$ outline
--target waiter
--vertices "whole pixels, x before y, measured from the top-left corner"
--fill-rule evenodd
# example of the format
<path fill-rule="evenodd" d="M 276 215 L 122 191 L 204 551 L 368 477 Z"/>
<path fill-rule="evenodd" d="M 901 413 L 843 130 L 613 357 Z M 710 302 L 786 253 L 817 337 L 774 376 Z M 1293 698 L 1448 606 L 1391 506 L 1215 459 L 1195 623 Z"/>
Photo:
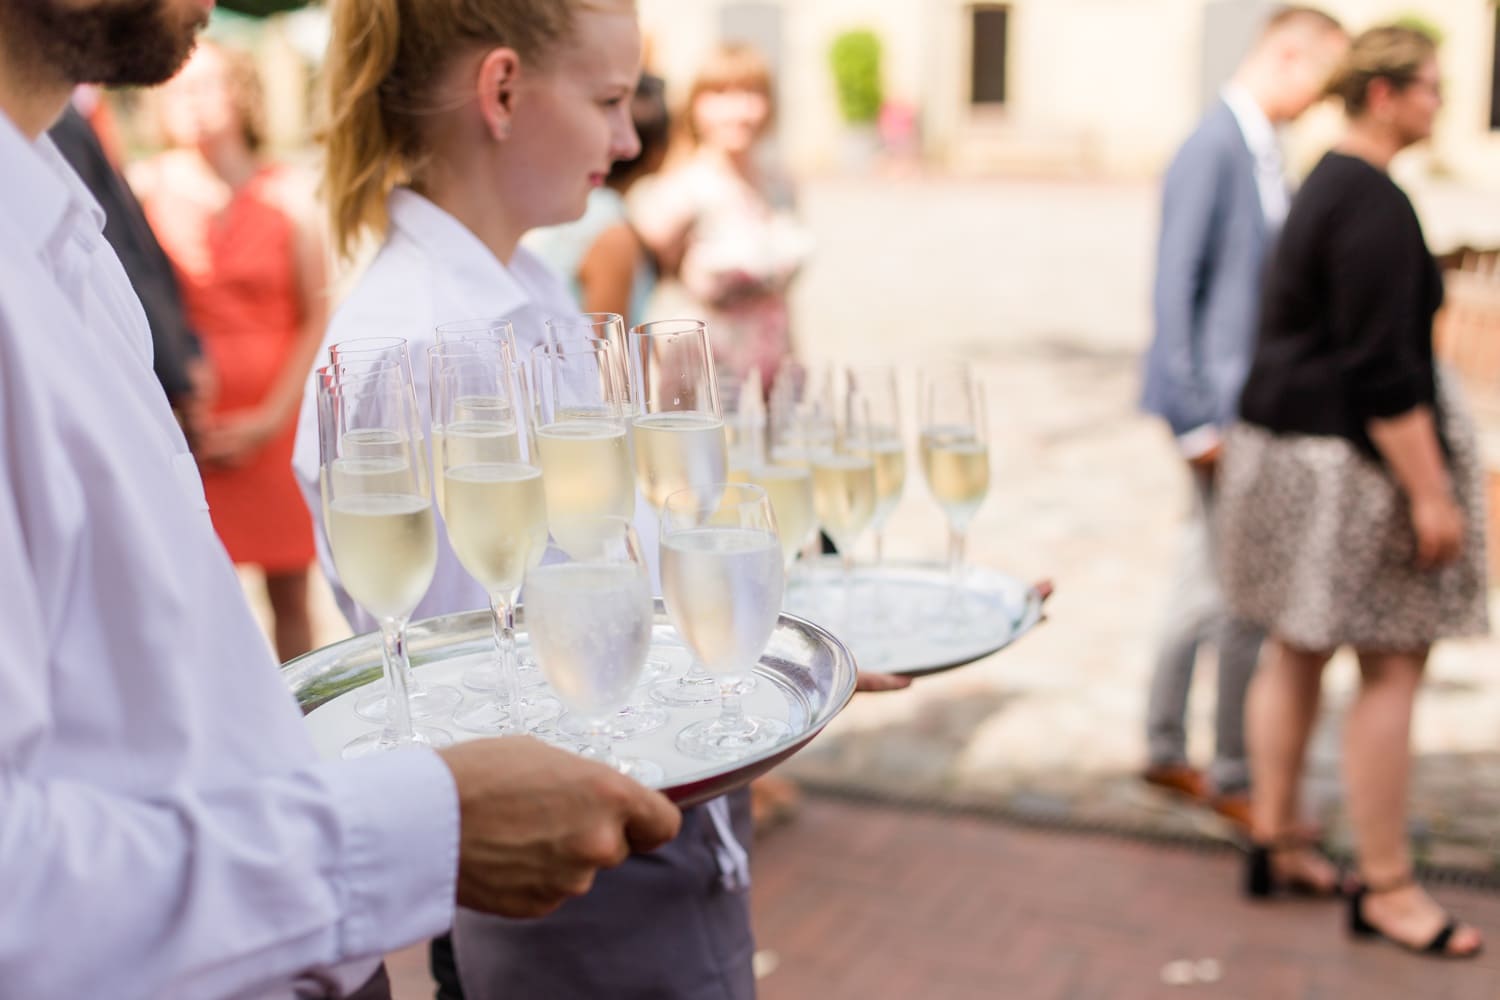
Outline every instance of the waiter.
<path fill-rule="evenodd" d="M 521 738 L 473 741 L 439 753 L 413 749 L 350 762 L 318 762 L 209 520 L 193 458 L 153 375 L 149 328 L 120 263 L 103 238 L 101 209 L 44 135 L 79 82 L 149 86 L 168 78 L 187 55 L 212 0 L 28 0 L 0 5 L 0 524 L 0 911 L 0 979 L 6 993 L 31 998 L 306 997 L 346 995 L 368 981 L 380 955 L 445 930 L 457 903 L 511 917 L 543 914 L 590 886 L 595 871 L 670 839 L 680 818 L 667 800 L 598 765 Z"/>

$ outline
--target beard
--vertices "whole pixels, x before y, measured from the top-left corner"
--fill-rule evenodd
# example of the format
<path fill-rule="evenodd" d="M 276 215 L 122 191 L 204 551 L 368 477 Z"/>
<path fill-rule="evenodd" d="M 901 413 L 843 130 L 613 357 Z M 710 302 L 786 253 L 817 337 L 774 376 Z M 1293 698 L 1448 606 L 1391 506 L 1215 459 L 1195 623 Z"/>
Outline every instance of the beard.
<path fill-rule="evenodd" d="M 150 86 L 170 79 L 192 51 L 198 31 L 207 23 L 207 11 L 176 12 L 166 0 L 104 0 L 80 8 L 54 0 L 5 0 L 0 3 L 0 36 L 5 37 L 5 47 L 13 54 L 72 83 L 95 83 L 109 85 Z"/>

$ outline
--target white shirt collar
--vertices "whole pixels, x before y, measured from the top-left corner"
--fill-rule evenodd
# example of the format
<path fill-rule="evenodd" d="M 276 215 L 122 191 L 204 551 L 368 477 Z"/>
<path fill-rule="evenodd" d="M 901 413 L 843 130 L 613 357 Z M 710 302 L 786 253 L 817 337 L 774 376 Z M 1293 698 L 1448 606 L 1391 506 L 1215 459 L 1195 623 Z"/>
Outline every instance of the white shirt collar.
<path fill-rule="evenodd" d="M 1250 151 L 1257 159 L 1274 158 L 1279 161 L 1281 155 L 1275 128 L 1263 110 L 1248 91 L 1240 85 L 1231 82 L 1224 87 L 1221 93 L 1222 98 L 1233 114 Z"/>
<path fill-rule="evenodd" d="M 407 187 L 398 187 L 391 192 L 386 203 L 392 229 L 415 243 L 433 259 L 452 271 L 453 284 L 464 289 L 485 289 L 482 313 L 435 317 L 436 322 L 473 318 L 477 315 L 502 316 L 518 311 L 531 303 L 531 295 L 510 271 L 476 235 L 456 218 L 419 193 Z M 454 303 L 455 308 L 464 309 L 465 305 Z"/>
<path fill-rule="evenodd" d="M 0 112 L 0 161 L 6 164 L 8 196 L 0 200 L 0 211 L 8 215 L 30 250 L 37 253 L 58 239 L 70 217 L 86 217 L 96 232 L 102 233 L 106 214 L 45 133 L 34 142 L 29 142 L 6 115 Z"/>

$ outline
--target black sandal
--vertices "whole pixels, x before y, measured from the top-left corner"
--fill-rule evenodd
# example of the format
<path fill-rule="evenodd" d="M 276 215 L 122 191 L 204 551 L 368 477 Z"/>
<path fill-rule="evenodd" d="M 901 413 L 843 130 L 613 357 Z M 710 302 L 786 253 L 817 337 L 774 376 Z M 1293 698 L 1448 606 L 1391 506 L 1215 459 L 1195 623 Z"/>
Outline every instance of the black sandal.
<path fill-rule="evenodd" d="M 1343 871 L 1335 864 L 1338 873 L 1332 888 L 1324 888 L 1304 878 L 1277 879 L 1272 860 L 1276 853 L 1304 849 L 1312 849 L 1332 861 L 1316 840 L 1297 835 L 1285 835 L 1269 842 L 1252 843 L 1247 858 L 1244 894 L 1251 899 L 1268 899 L 1281 893 L 1312 898 L 1333 898 L 1345 895 L 1345 880 Z"/>
<path fill-rule="evenodd" d="M 1483 944 L 1469 952 L 1453 952 L 1447 949 L 1454 934 L 1462 926 L 1458 920 L 1450 915 L 1441 929 L 1424 945 L 1412 945 L 1389 935 L 1366 919 L 1363 912 L 1363 903 L 1366 896 L 1385 894 L 1409 887 L 1416 883 L 1410 872 L 1400 878 L 1379 886 L 1361 885 L 1350 898 L 1349 917 L 1349 933 L 1356 938 L 1380 938 L 1415 954 L 1446 959 L 1471 959 L 1483 952 Z"/>

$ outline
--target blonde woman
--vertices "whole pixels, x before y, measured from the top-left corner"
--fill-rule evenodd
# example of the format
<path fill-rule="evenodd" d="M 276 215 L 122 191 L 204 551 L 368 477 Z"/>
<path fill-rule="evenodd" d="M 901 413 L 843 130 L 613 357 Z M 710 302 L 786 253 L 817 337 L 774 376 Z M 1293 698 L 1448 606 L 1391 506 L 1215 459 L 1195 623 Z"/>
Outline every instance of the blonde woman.
<path fill-rule="evenodd" d="M 1442 297 L 1442 278 L 1425 245 L 1418 216 L 1386 171 L 1397 152 L 1430 136 L 1442 96 L 1434 42 L 1414 29 L 1389 25 L 1358 36 L 1329 86 L 1348 114 L 1344 137 L 1310 174 L 1290 210 L 1267 280 L 1259 343 L 1243 394 L 1241 418 L 1226 441 L 1220 508 L 1225 596 L 1239 614 L 1266 627 L 1270 637 L 1247 701 L 1254 838 L 1247 888 L 1256 897 L 1293 883 L 1335 883 L 1330 865 L 1297 836 L 1296 803 L 1310 729 L 1316 717 L 1323 668 L 1335 649 L 1348 645 L 1357 652 L 1362 683 L 1344 721 L 1343 766 L 1361 884 L 1350 900 L 1349 927 L 1358 936 L 1379 936 L 1421 953 L 1470 958 L 1482 948 L 1479 932 L 1450 918 L 1413 878 L 1406 828 L 1412 710 L 1430 647 L 1437 640 L 1487 631 L 1482 488 L 1472 428 L 1454 392 L 1434 363 L 1431 324 Z"/>
<path fill-rule="evenodd" d="M 440 322 L 481 317 L 510 317 L 523 353 L 541 339 L 544 319 L 577 312 L 562 281 L 518 243 L 528 230 L 577 219 L 616 161 L 632 159 L 640 150 L 629 112 L 639 73 L 641 43 L 633 3 L 619 0 L 339 0 L 334 9 L 327 82 L 333 105 L 327 137 L 327 187 L 335 247 L 348 256 L 367 240 L 379 240 L 379 251 L 329 325 L 328 342 L 377 334 L 406 336 L 417 360 Z M 600 874 L 591 892 L 538 922 L 514 921 L 460 910 L 453 934 L 462 995 L 442 946 L 434 949 L 434 969 L 445 997 L 671 997 L 683 1000 L 736 1000 L 754 995 L 751 933 L 740 835 L 725 804 L 712 804 L 686 812 L 680 837 L 655 854 L 633 856 L 619 868 Z M 488 598 L 446 550 L 417 617 L 484 607 Z M 317 490 L 316 422 L 305 399 L 297 471 L 310 500 Z M 427 407 L 424 365 L 418 359 L 416 372 L 423 413 Z"/>

